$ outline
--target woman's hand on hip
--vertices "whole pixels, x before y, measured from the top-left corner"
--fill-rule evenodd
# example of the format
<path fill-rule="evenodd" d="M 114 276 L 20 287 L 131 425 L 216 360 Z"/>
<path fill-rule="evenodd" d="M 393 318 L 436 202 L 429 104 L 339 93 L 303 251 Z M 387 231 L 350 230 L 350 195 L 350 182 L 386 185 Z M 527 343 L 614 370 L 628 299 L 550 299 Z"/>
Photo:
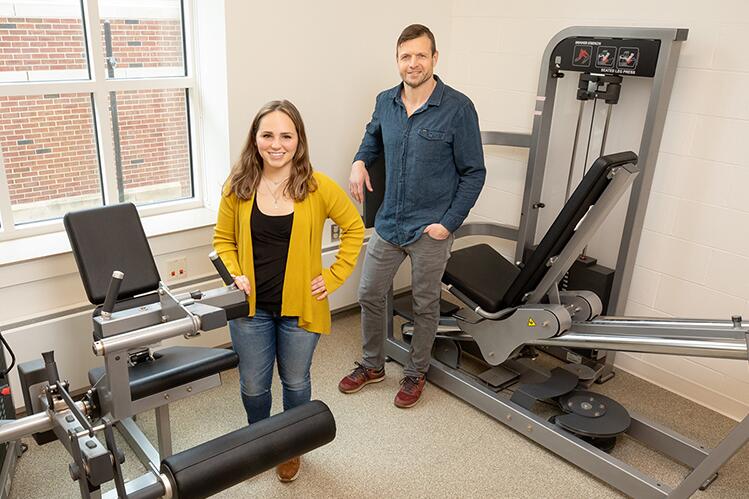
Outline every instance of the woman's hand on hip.
<path fill-rule="evenodd" d="M 322 275 L 320 275 L 311 280 L 311 285 L 312 295 L 319 301 L 324 299 L 328 296 L 328 292 L 326 288 L 325 282 Z"/>
<path fill-rule="evenodd" d="M 237 288 L 243 291 L 248 295 L 250 294 L 251 290 L 251 286 L 248 278 L 245 275 L 235 276 L 234 281 Z"/>

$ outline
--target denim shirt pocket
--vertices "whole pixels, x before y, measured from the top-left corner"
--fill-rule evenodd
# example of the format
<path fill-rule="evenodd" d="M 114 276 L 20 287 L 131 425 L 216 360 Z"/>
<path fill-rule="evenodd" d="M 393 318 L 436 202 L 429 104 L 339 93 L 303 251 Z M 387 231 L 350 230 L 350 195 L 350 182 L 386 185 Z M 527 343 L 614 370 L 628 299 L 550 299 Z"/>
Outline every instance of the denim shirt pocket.
<path fill-rule="evenodd" d="M 448 132 L 434 129 L 422 128 L 418 130 L 418 134 L 423 138 L 432 141 L 439 141 L 452 142 L 452 135 Z"/>
<path fill-rule="evenodd" d="M 450 132 L 436 129 L 424 128 L 418 130 L 419 141 L 416 150 L 417 161 L 422 164 L 426 162 L 432 163 L 437 162 L 441 163 L 451 161 L 452 157 L 452 146 L 453 134 Z"/>
<path fill-rule="evenodd" d="M 415 167 L 409 179 L 412 195 L 406 199 L 406 207 L 407 211 L 426 209 L 440 211 L 437 207 L 448 194 L 446 185 L 451 183 L 449 178 L 445 178 L 445 172 L 454 171 L 452 146 L 453 132 L 442 129 L 422 127 L 417 130 L 414 138 L 415 146 L 413 150 L 415 158 Z"/>

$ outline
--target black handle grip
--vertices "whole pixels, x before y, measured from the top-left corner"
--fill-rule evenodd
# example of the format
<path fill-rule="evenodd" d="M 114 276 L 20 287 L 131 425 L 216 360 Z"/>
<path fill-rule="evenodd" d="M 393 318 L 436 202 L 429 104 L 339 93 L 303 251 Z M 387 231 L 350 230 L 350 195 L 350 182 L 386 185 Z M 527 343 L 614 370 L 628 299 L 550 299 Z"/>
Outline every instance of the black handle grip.
<path fill-rule="evenodd" d="M 209 254 L 209 257 L 217 271 L 221 277 L 224 283 L 228 286 L 234 283 L 234 279 L 217 253 L 214 251 Z"/>
<path fill-rule="evenodd" d="M 119 291 L 124 277 L 124 273 L 119 271 L 114 271 L 111 278 L 102 309 L 106 314 L 111 314 L 117 299 L 119 295 Z"/>
<path fill-rule="evenodd" d="M 55 360 L 54 359 L 54 351 L 49 351 L 41 353 L 45 363 L 45 367 L 47 375 L 48 380 L 51 385 L 59 381 L 59 376 Z"/>

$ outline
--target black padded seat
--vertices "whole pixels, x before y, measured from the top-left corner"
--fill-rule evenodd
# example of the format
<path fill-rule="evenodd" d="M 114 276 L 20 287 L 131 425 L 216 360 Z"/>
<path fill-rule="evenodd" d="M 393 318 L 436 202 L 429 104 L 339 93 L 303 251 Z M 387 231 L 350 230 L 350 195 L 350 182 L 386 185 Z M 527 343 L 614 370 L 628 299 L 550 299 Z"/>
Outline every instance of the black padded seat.
<path fill-rule="evenodd" d="M 239 360 L 237 355 L 233 350 L 217 348 L 187 347 L 178 346 L 165 348 L 154 353 L 155 360 L 142 363 L 129 367 L 130 387 L 132 400 L 137 400 L 236 367 Z M 105 375 L 105 367 L 100 367 L 89 370 L 89 382 L 93 386 Z"/>
<path fill-rule="evenodd" d="M 520 272 L 520 269 L 487 244 L 479 244 L 453 251 L 446 267 L 442 280 L 446 284 L 454 286 L 484 310 L 494 312 L 506 307 L 503 299 L 507 290 Z"/>
<path fill-rule="evenodd" d="M 452 285 L 488 312 L 496 312 L 502 309 L 521 305 L 526 294 L 532 291 L 539 285 L 549 268 L 546 264 L 550 258 L 559 255 L 575 233 L 577 226 L 590 209 L 599 199 L 611 180 L 610 173 L 612 169 L 630 164 L 636 165 L 639 157 L 633 152 L 629 151 L 599 157 L 594 162 L 521 270 L 516 267 L 487 245 L 477 245 L 485 247 L 473 251 L 469 248 L 457 250 L 450 259 L 442 282 Z"/>

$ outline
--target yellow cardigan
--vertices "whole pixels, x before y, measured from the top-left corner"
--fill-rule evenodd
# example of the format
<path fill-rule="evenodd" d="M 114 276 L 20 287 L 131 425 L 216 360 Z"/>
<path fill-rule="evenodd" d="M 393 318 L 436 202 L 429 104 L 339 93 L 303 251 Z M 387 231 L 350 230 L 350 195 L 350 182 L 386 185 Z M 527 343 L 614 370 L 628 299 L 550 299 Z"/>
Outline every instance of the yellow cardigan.
<path fill-rule="evenodd" d="M 294 202 L 294 214 L 289 246 L 289 250 L 282 293 L 282 316 L 299 316 L 299 326 L 308 331 L 326 334 L 330 332 L 331 320 L 328 299 L 318 301 L 311 293 L 311 281 L 315 277 L 322 274 L 329 294 L 336 290 L 352 272 L 356 264 L 363 241 L 364 227 L 361 217 L 343 189 L 327 176 L 319 172 L 313 172 L 319 188 L 301 202 Z M 248 200 L 238 199 L 234 193 L 222 194 L 213 240 L 213 246 L 232 275 L 246 275 L 252 287 L 248 299 L 250 306 L 249 316 L 255 315 L 255 286 L 250 218 L 254 197 Z M 322 269 L 322 234 L 326 218 L 330 218 L 341 227 L 340 246 L 334 263 L 328 268 Z"/>

